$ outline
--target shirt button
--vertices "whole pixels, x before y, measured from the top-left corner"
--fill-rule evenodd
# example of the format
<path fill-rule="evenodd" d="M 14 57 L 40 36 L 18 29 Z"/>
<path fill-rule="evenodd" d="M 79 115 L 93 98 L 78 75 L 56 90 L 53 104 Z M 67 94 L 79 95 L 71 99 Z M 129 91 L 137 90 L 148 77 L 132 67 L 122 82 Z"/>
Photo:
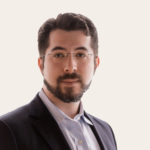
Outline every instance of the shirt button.
<path fill-rule="evenodd" d="M 81 140 L 79 140 L 78 143 L 81 144 L 84 142 Z"/>

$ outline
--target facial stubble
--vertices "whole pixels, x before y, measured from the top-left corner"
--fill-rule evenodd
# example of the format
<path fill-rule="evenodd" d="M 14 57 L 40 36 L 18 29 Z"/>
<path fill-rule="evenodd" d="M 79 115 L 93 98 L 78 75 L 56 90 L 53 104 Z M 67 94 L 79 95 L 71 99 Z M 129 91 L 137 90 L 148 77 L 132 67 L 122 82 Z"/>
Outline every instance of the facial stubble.
<path fill-rule="evenodd" d="M 75 74 L 67 74 L 61 77 L 58 77 L 57 81 L 57 85 L 58 86 L 54 87 L 45 79 L 44 78 L 44 83 L 49 92 L 50 92 L 56 97 L 62 101 L 66 103 L 75 102 L 80 101 L 82 96 L 83 96 L 83 94 L 89 87 L 91 83 L 91 82 L 88 84 L 87 85 L 83 84 L 82 80 L 80 76 L 74 73 Z M 74 90 L 75 87 L 64 87 L 64 89 L 62 89 L 61 84 L 60 86 L 62 80 L 65 79 L 73 79 L 76 78 L 78 79 L 78 84 L 80 84 L 80 90 L 76 95 L 74 92 L 75 88 Z"/>

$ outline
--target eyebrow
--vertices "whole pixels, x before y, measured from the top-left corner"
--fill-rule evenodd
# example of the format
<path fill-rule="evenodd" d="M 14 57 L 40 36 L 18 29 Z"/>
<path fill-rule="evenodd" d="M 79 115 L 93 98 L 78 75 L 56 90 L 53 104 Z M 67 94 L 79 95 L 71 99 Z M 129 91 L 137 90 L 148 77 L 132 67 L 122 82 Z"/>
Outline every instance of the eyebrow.
<path fill-rule="evenodd" d="M 68 50 L 66 48 L 59 46 L 57 46 L 51 49 L 53 50 L 50 51 L 63 50 Z M 81 50 L 88 51 L 88 49 L 86 47 L 82 46 L 75 48 L 75 50 Z"/>
<path fill-rule="evenodd" d="M 81 50 L 88 51 L 88 49 L 86 47 L 82 46 L 80 47 L 78 47 L 74 50 Z"/>
<path fill-rule="evenodd" d="M 60 46 L 57 46 L 51 49 L 53 50 L 50 51 L 62 50 L 67 50 L 65 48 Z"/>

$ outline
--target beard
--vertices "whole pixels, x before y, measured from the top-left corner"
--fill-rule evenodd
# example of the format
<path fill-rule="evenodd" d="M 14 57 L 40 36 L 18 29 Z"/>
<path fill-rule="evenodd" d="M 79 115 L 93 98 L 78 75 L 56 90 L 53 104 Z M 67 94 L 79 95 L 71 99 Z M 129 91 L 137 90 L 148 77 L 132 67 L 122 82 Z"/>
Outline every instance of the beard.
<path fill-rule="evenodd" d="M 44 83 L 49 92 L 51 92 L 54 96 L 58 98 L 62 101 L 66 103 L 75 102 L 80 101 L 81 97 L 82 97 L 84 92 L 88 89 L 91 83 L 91 82 L 88 84 L 87 85 L 83 84 L 83 82 L 80 76 L 81 75 L 79 75 L 75 73 L 71 74 L 66 74 L 63 76 L 58 77 L 57 82 L 57 86 L 55 87 L 51 86 L 46 79 L 44 79 Z M 76 95 L 74 92 L 74 88 L 72 87 L 64 87 L 64 91 L 66 92 L 63 92 L 62 88 L 60 86 L 61 81 L 65 79 L 78 79 L 78 81 L 80 84 L 80 93 L 79 91 Z"/>

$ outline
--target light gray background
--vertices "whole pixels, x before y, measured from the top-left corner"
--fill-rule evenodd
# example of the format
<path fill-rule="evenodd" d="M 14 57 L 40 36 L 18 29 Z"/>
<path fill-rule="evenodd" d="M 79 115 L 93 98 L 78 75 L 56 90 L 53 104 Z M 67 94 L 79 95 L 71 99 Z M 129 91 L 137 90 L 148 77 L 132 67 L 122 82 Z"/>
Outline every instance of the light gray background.
<path fill-rule="evenodd" d="M 93 79 L 93 82 L 90 89 L 83 98 L 85 109 L 92 114 L 110 123 L 115 133 L 119 150 L 146 150 L 150 149 L 149 141 L 150 139 L 150 103 L 149 105 L 150 97 L 150 7 L 149 0 L 82 0 L 23 0 L 14 0 L 12 1 L 4 0 L 0 2 L 0 98 L 0 115 L 1 115 L 29 102 L 41 88 L 42 84 L 42 77 L 37 66 L 38 51 L 37 48 L 37 32 L 42 23 L 47 19 L 51 17 L 56 17 L 58 13 L 69 12 L 81 13 L 91 18 L 97 27 L 99 35 L 99 54 L 101 61 L 101 63 Z"/>

